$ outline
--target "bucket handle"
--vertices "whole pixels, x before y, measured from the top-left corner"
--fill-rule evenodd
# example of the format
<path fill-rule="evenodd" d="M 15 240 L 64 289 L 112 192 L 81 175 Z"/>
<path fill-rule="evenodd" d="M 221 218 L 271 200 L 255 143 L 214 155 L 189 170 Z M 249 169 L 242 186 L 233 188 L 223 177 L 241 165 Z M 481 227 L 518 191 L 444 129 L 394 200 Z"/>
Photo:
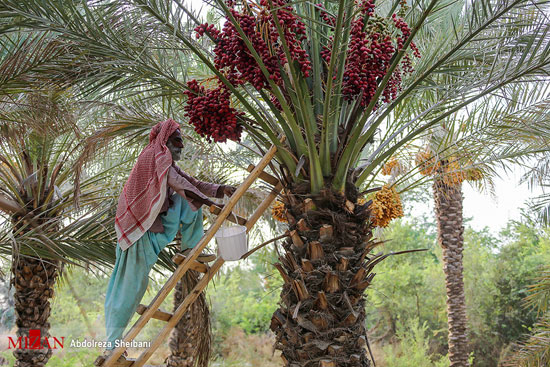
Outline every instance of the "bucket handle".
<path fill-rule="evenodd" d="M 232 215 L 234 220 L 237 225 L 239 225 L 237 216 L 232 212 L 234 211 L 230 211 L 230 212 L 228 216 L 228 217 Z"/>
<path fill-rule="evenodd" d="M 225 206 L 225 203 L 220 205 L 220 204 L 215 203 L 211 204 L 204 201 L 204 204 L 206 204 L 211 208 L 210 210 L 212 213 L 212 207 L 224 208 L 222 207 Z M 233 211 L 232 212 L 231 210 L 226 219 L 231 216 L 233 216 L 233 218 L 236 224 L 239 225 L 238 219 L 236 215 Z"/>

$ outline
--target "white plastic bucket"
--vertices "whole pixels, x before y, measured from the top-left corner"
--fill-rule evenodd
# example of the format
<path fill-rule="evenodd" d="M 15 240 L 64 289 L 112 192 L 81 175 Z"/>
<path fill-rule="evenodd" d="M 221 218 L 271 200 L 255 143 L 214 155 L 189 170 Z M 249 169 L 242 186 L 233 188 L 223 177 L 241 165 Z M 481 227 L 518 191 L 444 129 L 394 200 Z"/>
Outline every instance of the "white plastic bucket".
<path fill-rule="evenodd" d="M 224 260 L 229 261 L 239 260 L 248 250 L 248 240 L 245 226 L 237 225 L 239 226 L 223 227 L 220 228 L 215 235 L 215 238 L 218 245 L 218 253 Z"/>

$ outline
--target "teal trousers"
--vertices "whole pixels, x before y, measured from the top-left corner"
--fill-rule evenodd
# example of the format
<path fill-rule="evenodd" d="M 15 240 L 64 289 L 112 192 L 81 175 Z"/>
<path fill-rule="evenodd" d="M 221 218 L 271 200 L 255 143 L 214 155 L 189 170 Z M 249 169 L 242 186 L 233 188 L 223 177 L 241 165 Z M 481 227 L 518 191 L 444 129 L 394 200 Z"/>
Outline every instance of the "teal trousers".
<path fill-rule="evenodd" d="M 182 234 L 181 250 L 194 247 L 203 235 L 203 219 L 201 207 L 196 211 L 192 210 L 187 201 L 177 194 L 173 194 L 173 204 L 166 213 L 161 216 L 164 229 L 164 233 L 155 233 L 148 231 L 136 242 L 123 252 L 117 243 L 115 266 L 108 285 L 104 307 L 105 311 L 106 340 L 108 344 L 107 349 L 115 349 L 117 340 L 121 340 L 124 331 L 129 321 L 132 317 L 146 290 L 149 278 L 149 273 L 158 258 L 159 253 L 163 250 L 166 245 L 173 241 L 178 231 Z"/>

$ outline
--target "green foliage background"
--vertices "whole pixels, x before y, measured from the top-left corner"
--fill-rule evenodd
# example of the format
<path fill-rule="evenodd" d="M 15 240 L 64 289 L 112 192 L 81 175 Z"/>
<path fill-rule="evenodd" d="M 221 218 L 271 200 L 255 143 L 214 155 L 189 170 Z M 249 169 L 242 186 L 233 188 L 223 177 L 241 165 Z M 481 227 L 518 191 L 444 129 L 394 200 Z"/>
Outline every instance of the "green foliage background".
<path fill-rule="evenodd" d="M 396 221 L 381 235 L 386 241 L 378 250 L 383 252 L 424 248 L 428 251 L 391 257 L 379 264 L 373 285 L 368 293 L 368 325 L 370 338 L 378 365 L 396 367 L 447 366 L 446 351 L 447 326 L 446 322 L 445 287 L 441 261 L 441 249 L 436 245 L 435 228 L 432 218 L 419 216 L 414 219 Z M 466 225 L 464 260 L 470 342 L 473 348 L 471 359 L 475 367 L 495 366 L 506 357 L 511 345 L 529 332 L 537 317 L 536 310 L 526 309 L 522 301 L 542 266 L 550 262 L 550 229 L 540 227 L 528 215 L 518 222 L 512 221 L 497 235 L 485 230 L 477 231 Z M 269 330 L 271 316 L 276 307 L 282 282 L 278 273 L 270 265 L 276 261 L 276 250 L 272 247 L 255 254 L 248 261 L 228 264 L 208 290 L 213 322 L 215 366 L 235 366 L 254 365 L 277 366 L 279 359 L 271 350 L 272 341 Z M 97 355 L 98 350 L 67 348 L 71 339 L 91 338 L 77 302 L 66 281 L 61 281 L 52 305 L 51 334 L 66 336 L 67 344 L 62 353 L 54 354 L 48 365 L 61 367 L 90 365 Z M 103 306 L 108 274 L 93 274 L 82 269 L 68 269 L 67 276 L 98 340 L 103 340 Z M 142 303 L 147 303 L 161 287 L 164 276 L 156 273 Z M 162 326 L 162 322 L 153 319 L 140 340 L 150 340 Z M 8 287 L 0 287 L 4 297 L 2 313 L 10 314 Z M 13 328 L 13 317 L 2 318 L 4 330 Z M 12 362 L 11 353 L 6 351 L 0 354 Z"/>

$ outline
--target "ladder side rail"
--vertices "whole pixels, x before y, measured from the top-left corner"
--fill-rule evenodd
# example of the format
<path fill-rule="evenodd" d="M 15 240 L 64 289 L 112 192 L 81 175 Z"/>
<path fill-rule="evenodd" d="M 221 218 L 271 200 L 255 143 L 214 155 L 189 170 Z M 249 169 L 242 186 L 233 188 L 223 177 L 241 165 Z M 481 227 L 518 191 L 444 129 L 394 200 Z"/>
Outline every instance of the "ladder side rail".
<path fill-rule="evenodd" d="M 221 226 L 224 220 L 230 215 L 233 208 L 241 197 L 245 194 L 248 189 L 261 173 L 274 156 L 277 150 L 277 146 L 272 146 L 260 161 L 256 167 L 247 177 L 230 198 L 227 204 L 225 204 L 216 220 L 196 246 L 191 250 L 186 259 L 182 264 L 196 260 L 208 243 L 214 236 L 214 235 Z"/>
<path fill-rule="evenodd" d="M 245 225 L 248 232 L 252 228 L 259 219 L 279 194 L 284 186 L 279 182 L 270 192 L 267 196 L 256 209 L 253 213 L 248 219 Z"/>

